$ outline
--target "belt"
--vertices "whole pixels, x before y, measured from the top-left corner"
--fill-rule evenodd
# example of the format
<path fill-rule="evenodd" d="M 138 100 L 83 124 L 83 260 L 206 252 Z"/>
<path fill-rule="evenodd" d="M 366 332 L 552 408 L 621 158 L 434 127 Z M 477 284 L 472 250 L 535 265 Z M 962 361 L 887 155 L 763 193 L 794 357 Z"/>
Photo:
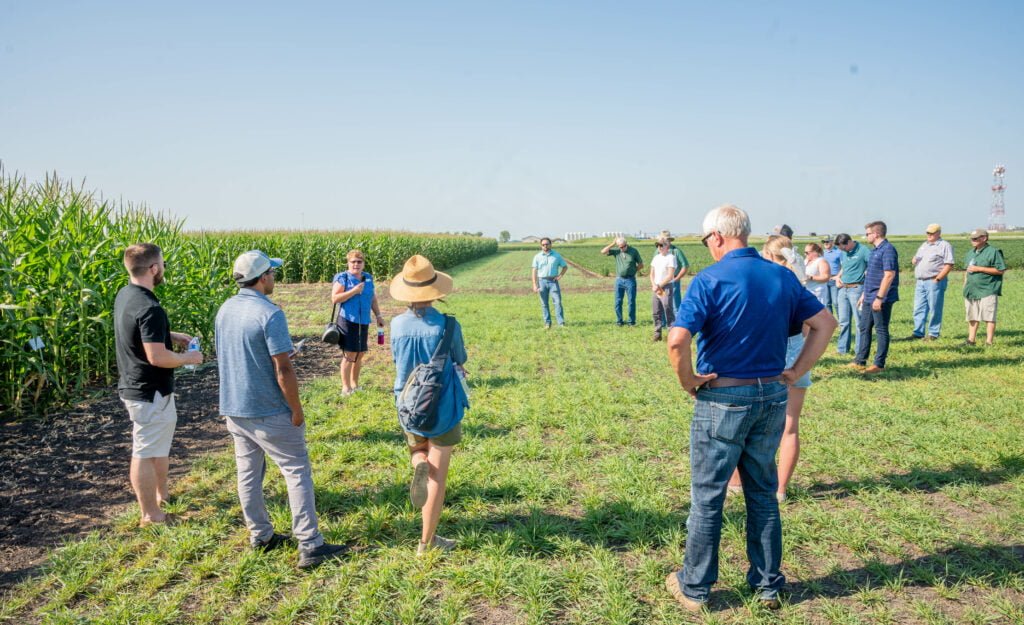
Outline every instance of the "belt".
<path fill-rule="evenodd" d="M 777 376 L 747 379 L 727 377 L 719 377 L 705 383 L 702 387 L 713 388 L 721 388 L 745 386 L 758 384 L 762 384 L 781 381 L 783 376 L 778 375 Z"/>
<path fill-rule="evenodd" d="M 552 276 L 550 277 L 542 277 L 539 279 L 546 280 L 554 280 L 558 277 L 556 276 Z"/>
<path fill-rule="evenodd" d="M 840 288 L 851 288 L 855 286 L 859 286 L 863 285 L 863 282 L 858 282 L 856 283 L 843 283 L 843 284 Z"/>

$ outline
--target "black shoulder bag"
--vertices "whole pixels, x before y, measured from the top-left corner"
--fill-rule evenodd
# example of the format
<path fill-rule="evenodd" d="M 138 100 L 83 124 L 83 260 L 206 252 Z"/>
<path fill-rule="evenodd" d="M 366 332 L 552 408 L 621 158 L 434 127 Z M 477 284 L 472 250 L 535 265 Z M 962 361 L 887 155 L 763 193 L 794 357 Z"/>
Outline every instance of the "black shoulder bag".
<path fill-rule="evenodd" d="M 329 322 L 326 326 L 321 338 L 323 342 L 334 345 L 338 345 L 341 339 L 342 331 L 337 322 L 337 315 L 336 311 L 338 306 L 336 303 L 332 308 L 331 318 Z"/>

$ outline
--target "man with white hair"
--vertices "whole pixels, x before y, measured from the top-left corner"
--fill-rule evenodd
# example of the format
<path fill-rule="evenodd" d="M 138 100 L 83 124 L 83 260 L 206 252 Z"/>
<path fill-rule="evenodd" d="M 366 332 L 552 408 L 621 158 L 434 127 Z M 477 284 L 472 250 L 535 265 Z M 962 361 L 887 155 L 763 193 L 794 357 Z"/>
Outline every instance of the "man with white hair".
<path fill-rule="evenodd" d="M 739 468 L 747 511 L 747 551 L 750 564 L 746 580 L 764 606 L 773 609 L 780 607 L 779 592 L 786 580 L 781 572 L 782 530 L 776 493 L 778 479 L 775 458 L 785 424 L 787 388 L 811 368 L 825 350 L 837 323 L 812 293 L 805 289 L 791 270 L 764 259 L 747 243 L 751 228 L 747 213 L 731 204 L 713 209 L 703 220 L 703 242 L 716 262 L 696 276 L 689 286 L 669 337 L 669 356 L 682 388 L 696 400 L 690 434 L 691 502 L 683 570 L 668 574 L 666 588 L 688 610 L 696 613 L 707 605 L 711 587 L 718 577 L 718 553 L 727 483 L 733 471 Z M 808 330 L 803 349 L 791 368 L 785 368 L 788 337 L 799 333 L 806 324 Z M 696 374 L 691 361 L 691 342 L 698 335 Z"/>
<path fill-rule="evenodd" d="M 601 254 L 614 256 L 616 263 L 616 283 L 615 310 L 618 326 L 623 326 L 622 303 L 624 294 L 628 299 L 628 325 L 635 326 L 636 322 L 636 274 L 643 269 L 642 257 L 636 249 L 628 245 L 624 237 L 619 236 L 611 243 L 601 250 Z"/>

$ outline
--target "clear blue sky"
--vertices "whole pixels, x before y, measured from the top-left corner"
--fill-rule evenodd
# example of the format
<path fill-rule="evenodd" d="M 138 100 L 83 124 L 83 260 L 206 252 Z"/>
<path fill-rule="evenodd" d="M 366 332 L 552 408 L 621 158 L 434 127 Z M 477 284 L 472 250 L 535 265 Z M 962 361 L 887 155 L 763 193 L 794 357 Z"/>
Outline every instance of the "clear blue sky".
<path fill-rule="evenodd" d="M 568 231 L 698 230 L 705 211 L 728 201 L 749 210 L 757 232 L 786 221 L 798 231 L 860 232 L 866 220 L 884 218 L 893 232 L 919 232 L 936 220 L 952 233 L 987 224 L 992 167 L 1007 165 L 1007 222 L 1024 225 L 1024 38 L 1020 34 L 1024 2 L 859 2 L 840 7 L 830 2 L 587 2 L 229 3 L 47 2 L 0 0 L 0 156 L 6 169 L 40 179 L 47 170 L 86 181 L 87 187 L 184 217 L 191 228 L 373 227 L 553 235 Z"/>

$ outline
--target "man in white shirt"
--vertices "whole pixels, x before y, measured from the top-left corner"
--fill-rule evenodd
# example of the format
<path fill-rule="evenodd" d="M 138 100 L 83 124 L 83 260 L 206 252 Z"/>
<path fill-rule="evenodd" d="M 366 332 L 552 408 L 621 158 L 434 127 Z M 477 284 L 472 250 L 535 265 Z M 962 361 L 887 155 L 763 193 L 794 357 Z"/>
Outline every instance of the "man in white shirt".
<path fill-rule="evenodd" d="M 668 239 L 660 236 L 657 240 L 657 252 L 651 262 L 650 278 L 652 294 L 652 314 L 654 321 L 654 330 L 653 341 L 662 341 L 662 330 L 665 324 L 672 325 L 675 320 L 672 291 L 677 286 L 674 282 L 678 267 L 677 261 L 671 250 L 671 245 Z"/>

